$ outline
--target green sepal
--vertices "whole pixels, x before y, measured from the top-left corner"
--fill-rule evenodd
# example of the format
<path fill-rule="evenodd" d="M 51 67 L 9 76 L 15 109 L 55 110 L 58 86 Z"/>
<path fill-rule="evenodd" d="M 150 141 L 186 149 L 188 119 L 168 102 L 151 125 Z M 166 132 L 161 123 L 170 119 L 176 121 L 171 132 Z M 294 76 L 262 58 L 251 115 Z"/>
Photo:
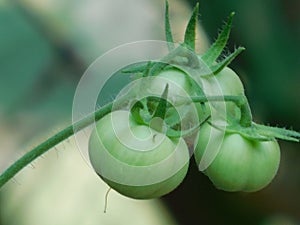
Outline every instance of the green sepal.
<path fill-rule="evenodd" d="M 244 127 L 239 125 L 240 124 L 234 124 L 226 126 L 226 133 L 237 133 L 248 139 L 255 141 L 255 140 L 264 141 L 275 141 L 273 140 L 279 139 L 289 141 L 299 142 L 300 134 L 300 133 L 296 132 L 297 131 L 288 130 L 284 128 L 274 127 L 253 123 L 252 121 L 252 125 L 248 127 Z M 209 122 L 209 124 L 217 129 L 225 130 L 224 129 L 217 126 Z"/>
<path fill-rule="evenodd" d="M 165 12 L 165 31 L 166 39 L 168 46 L 169 51 L 173 50 L 175 47 L 172 34 L 170 23 L 169 14 L 169 5 L 168 0 L 166 0 L 165 5 L 166 5 Z"/>
<path fill-rule="evenodd" d="M 168 94 L 168 84 L 166 84 L 166 86 L 160 98 L 158 97 L 154 97 L 154 99 L 158 100 L 158 104 L 156 107 L 154 112 L 149 121 L 147 121 L 148 126 L 152 127 L 151 128 L 156 130 L 156 131 L 165 133 L 166 131 L 166 125 L 164 121 L 166 115 L 168 104 L 167 98 Z M 151 99 L 150 97 L 146 98 L 151 101 L 150 99 Z"/>
<path fill-rule="evenodd" d="M 233 12 L 229 15 L 227 23 L 224 26 L 220 34 L 219 34 L 217 39 L 211 46 L 203 55 L 202 57 L 201 57 L 208 66 L 211 66 L 218 58 L 221 54 L 225 47 L 228 41 L 232 25 L 233 16 L 236 14 Z"/>
<path fill-rule="evenodd" d="M 168 68 L 168 64 L 167 64 L 163 62 L 153 62 L 152 66 L 149 69 L 148 75 L 146 76 L 155 76 L 157 75 L 165 69 L 166 69 L 167 66 Z"/>
<path fill-rule="evenodd" d="M 200 76 L 205 76 L 213 74 L 216 75 L 232 62 L 239 54 L 245 50 L 245 48 L 243 47 L 238 47 L 235 51 L 228 56 L 222 61 L 218 63 L 217 64 L 210 67 L 211 73 L 209 74 L 204 74 Z"/>
<path fill-rule="evenodd" d="M 163 62 L 149 61 L 147 62 L 142 62 L 134 64 L 131 65 L 126 68 L 125 68 L 120 72 L 127 74 L 134 74 L 133 79 L 137 79 L 142 77 L 155 76 L 165 69 L 165 68 L 169 66 L 169 65 Z"/>
<path fill-rule="evenodd" d="M 134 103 L 130 110 L 134 120 L 139 124 L 143 125 L 147 125 L 148 124 L 147 119 L 145 114 L 145 110 L 147 113 L 147 109 L 145 108 L 145 104 L 143 100 L 141 100 Z"/>
<path fill-rule="evenodd" d="M 272 141 L 276 139 L 272 136 L 268 136 L 262 135 L 256 131 L 258 130 L 253 126 L 245 127 L 237 125 L 239 126 L 233 126 L 227 126 L 226 129 L 226 133 L 237 133 L 246 138 L 250 140 L 257 141 Z"/>
<path fill-rule="evenodd" d="M 194 9 L 191 17 L 186 28 L 185 34 L 184 37 L 184 45 L 188 47 L 191 50 L 195 51 L 195 47 L 196 29 L 197 19 L 199 11 L 199 3 L 197 3 Z"/>
<path fill-rule="evenodd" d="M 170 85 L 166 84 L 166 86 L 162 94 L 157 107 L 152 117 L 152 118 L 159 117 L 159 118 L 164 119 L 166 114 L 167 108 L 167 104 L 168 104 L 167 100 L 168 92 L 168 86 Z"/>
<path fill-rule="evenodd" d="M 181 121 L 180 115 L 178 113 L 175 107 L 170 107 L 167 112 L 166 115 L 165 119 L 165 123 L 166 123 L 168 127 L 173 127 L 179 124 Z M 186 110 L 185 110 L 182 112 L 186 115 L 185 111 L 188 111 Z"/>
<path fill-rule="evenodd" d="M 203 90 L 200 86 L 192 77 L 188 77 L 188 81 L 191 86 L 191 89 L 195 91 L 196 96 L 205 96 L 205 94 Z"/>
<path fill-rule="evenodd" d="M 151 62 L 149 61 L 150 62 L 146 62 L 136 63 L 131 65 L 121 70 L 123 71 L 120 72 L 125 73 L 143 73 L 147 68 Z"/>
<path fill-rule="evenodd" d="M 296 132 L 297 131 L 289 130 L 284 128 L 274 127 L 258 124 L 253 123 L 253 125 L 257 130 L 258 133 L 262 135 L 269 136 L 280 139 L 284 140 L 289 141 L 299 142 L 300 134 L 300 133 Z"/>
<path fill-rule="evenodd" d="M 167 126 L 171 128 L 177 127 L 177 129 L 180 129 L 181 127 L 181 118 L 185 118 L 189 112 L 189 108 L 187 107 L 185 107 L 181 109 L 181 111 L 180 115 L 175 107 L 170 107 L 167 112 L 166 115 L 165 120 L 164 120 Z"/>

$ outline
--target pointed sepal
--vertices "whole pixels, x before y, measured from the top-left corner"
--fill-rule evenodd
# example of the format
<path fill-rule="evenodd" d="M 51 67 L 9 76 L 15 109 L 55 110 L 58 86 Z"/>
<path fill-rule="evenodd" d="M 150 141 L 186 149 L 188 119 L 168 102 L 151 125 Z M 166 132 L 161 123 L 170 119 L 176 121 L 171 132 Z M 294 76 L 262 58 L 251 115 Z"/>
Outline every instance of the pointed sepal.
<path fill-rule="evenodd" d="M 229 15 L 227 23 L 224 26 L 220 34 L 219 34 L 217 39 L 211 46 L 203 55 L 202 58 L 206 64 L 210 66 L 211 65 L 214 63 L 221 54 L 225 47 L 228 41 L 232 25 L 233 16 L 236 14 L 233 12 Z"/>
<path fill-rule="evenodd" d="M 185 32 L 184 41 L 184 45 L 188 47 L 191 50 L 195 51 L 195 47 L 196 31 L 198 17 L 199 9 L 199 3 L 197 3 L 194 9 L 191 17 L 189 21 Z"/>
<path fill-rule="evenodd" d="M 168 46 L 169 51 L 172 51 L 175 47 L 173 38 L 171 28 L 169 14 L 169 5 L 168 0 L 166 0 L 165 7 L 166 7 L 165 10 L 165 31 L 166 39 Z"/>

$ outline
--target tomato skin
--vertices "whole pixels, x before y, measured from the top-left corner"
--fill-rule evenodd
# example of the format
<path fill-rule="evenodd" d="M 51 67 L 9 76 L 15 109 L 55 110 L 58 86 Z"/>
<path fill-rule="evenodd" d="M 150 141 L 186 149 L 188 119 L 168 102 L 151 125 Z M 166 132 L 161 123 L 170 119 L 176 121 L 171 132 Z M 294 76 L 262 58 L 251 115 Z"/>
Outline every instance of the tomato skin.
<path fill-rule="evenodd" d="M 136 199 L 147 199 L 158 198 L 169 193 L 175 189 L 182 181 L 186 175 L 188 167 L 187 163 L 184 168 L 183 168 L 175 175 L 169 178 L 168 180 L 154 184 L 150 185 L 140 186 L 135 186 L 120 184 L 104 178 L 100 175 L 98 174 L 109 186 L 121 194 L 128 197 Z"/>
<path fill-rule="evenodd" d="M 216 75 L 216 78 L 220 85 L 223 95 L 231 95 L 236 96 L 240 95 L 244 96 L 245 94 L 243 85 L 239 77 L 231 68 L 227 67 L 225 67 L 221 72 Z M 234 102 L 227 102 L 225 103 L 226 107 L 227 114 L 231 115 L 234 118 L 240 118 L 240 113 L 239 109 Z"/>
<path fill-rule="evenodd" d="M 115 111 L 107 115 L 97 122 L 96 127 L 93 131 L 89 141 L 89 155 L 92 166 L 98 175 L 111 187 L 120 193 L 131 198 L 142 199 L 157 198 L 170 192 L 176 188 L 182 181 L 187 173 L 189 162 L 189 152 L 185 141 L 181 138 L 173 140 L 162 134 L 146 126 L 137 124 L 130 113 L 126 111 Z M 112 117 L 115 121 L 115 124 L 112 123 Z M 140 167 L 145 170 L 139 170 Z M 163 164 L 159 165 L 160 161 Z"/>
<path fill-rule="evenodd" d="M 172 104 L 173 108 L 172 107 L 171 111 L 176 111 L 180 118 L 180 124 L 181 130 L 186 130 L 191 128 L 191 123 L 195 126 L 200 122 L 198 121 L 203 121 L 205 118 L 199 116 L 198 111 L 200 111 L 201 107 L 200 103 L 196 103 L 189 101 L 191 97 L 196 95 L 191 83 L 189 76 L 187 73 L 177 68 L 172 67 L 164 70 L 157 74 L 156 76 L 146 77 L 146 79 L 150 79 L 147 82 L 147 86 L 144 90 L 143 96 L 147 95 L 148 96 L 156 96 L 160 97 L 168 84 L 168 90 L 167 101 Z M 171 115 L 168 111 L 166 117 L 171 116 Z M 186 99 L 186 103 L 184 103 L 184 99 Z"/>
<path fill-rule="evenodd" d="M 276 175 L 280 161 L 280 149 L 277 141 L 267 141 L 249 140 L 237 133 L 225 133 L 224 139 L 216 156 L 208 167 L 204 172 L 210 179 L 216 188 L 226 191 L 238 191 L 251 192 L 260 190 L 269 184 Z M 220 136 L 216 135 L 211 135 L 211 130 L 217 130 L 208 124 L 204 124 L 200 130 L 198 143 L 194 154 L 198 166 L 199 165 L 210 137 L 214 141 Z"/>
<path fill-rule="evenodd" d="M 203 80 L 208 79 L 212 85 L 211 87 L 206 87 L 215 91 L 208 93 L 208 91 L 204 89 L 204 93 L 209 96 L 210 95 L 236 96 L 245 96 L 243 84 L 237 74 L 229 67 L 226 67 L 216 75 L 212 75 L 203 78 Z M 240 116 L 240 110 L 235 103 L 230 101 L 224 102 L 213 102 L 213 104 L 206 103 L 206 109 L 208 109 L 210 114 L 215 113 L 220 114 L 224 114 L 223 117 L 230 117 L 230 119 L 239 120 Z"/>
<path fill-rule="evenodd" d="M 156 76 L 149 86 L 150 86 L 150 92 L 155 94 L 160 95 L 162 94 L 167 84 L 169 85 L 168 94 L 168 95 L 172 100 L 172 98 L 176 98 L 179 96 L 187 97 L 193 93 L 191 86 L 187 79 L 187 74 L 180 70 L 175 68 L 170 68 L 172 69 L 168 69 L 161 72 Z"/>
<path fill-rule="evenodd" d="M 221 87 L 223 92 L 224 92 L 224 95 L 244 95 L 244 88 L 242 83 L 239 77 L 231 68 L 227 67 L 224 68 L 224 69 L 217 74 L 215 76 Z"/>

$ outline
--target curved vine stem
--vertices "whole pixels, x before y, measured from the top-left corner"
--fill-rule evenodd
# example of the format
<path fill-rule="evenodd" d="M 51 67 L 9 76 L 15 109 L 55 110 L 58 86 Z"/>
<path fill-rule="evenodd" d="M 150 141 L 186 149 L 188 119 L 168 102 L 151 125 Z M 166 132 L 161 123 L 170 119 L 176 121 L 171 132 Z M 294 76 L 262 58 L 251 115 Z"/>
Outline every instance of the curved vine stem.
<path fill-rule="evenodd" d="M 244 127 L 250 127 L 252 124 L 252 115 L 251 110 L 246 97 L 242 95 L 237 96 L 225 95 L 223 96 L 200 96 L 190 97 L 189 101 L 192 102 L 200 102 L 204 103 L 205 102 L 211 101 L 228 102 L 226 101 L 234 102 L 239 108 L 241 112 L 240 125 Z M 189 100 L 185 98 L 183 98 L 183 102 L 178 104 L 187 104 L 185 103 Z"/>
<path fill-rule="evenodd" d="M 76 132 L 77 132 L 91 124 L 95 121 L 97 121 L 112 110 L 113 102 L 104 106 L 100 109 L 81 120 L 69 126 L 48 139 L 28 152 L 13 164 L 4 171 L 0 176 L 0 188 L 20 171 L 34 160 L 61 142 L 65 140 L 71 136 Z"/>
<path fill-rule="evenodd" d="M 110 112 L 111 112 L 114 104 L 124 103 L 124 98 L 126 99 L 126 95 L 122 98 L 118 99 L 117 102 L 112 102 L 104 106 L 98 110 L 79 121 L 69 126 L 64 129 L 40 144 L 28 152 L 9 167 L 0 175 L 0 188 L 6 183 L 20 171 L 37 158 L 51 149 L 61 142 L 65 140 L 74 134 L 74 133 L 79 131 L 96 121 L 100 120 L 104 116 Z M 198 96 L 196 97 L 191 97 L 191 99 L 184 99 L 183 104 L 187 103 L 191 101 L 196 102 L 219 101 L 231 101 L 237 104 L 241 111 L 241 117 L 240 122 L 242 126 L 251 126 L 252 117 L 250 109 L 248 104 L 247 99 L 242 96 L 212 96 L 208 97 L 202 96 Z"/>

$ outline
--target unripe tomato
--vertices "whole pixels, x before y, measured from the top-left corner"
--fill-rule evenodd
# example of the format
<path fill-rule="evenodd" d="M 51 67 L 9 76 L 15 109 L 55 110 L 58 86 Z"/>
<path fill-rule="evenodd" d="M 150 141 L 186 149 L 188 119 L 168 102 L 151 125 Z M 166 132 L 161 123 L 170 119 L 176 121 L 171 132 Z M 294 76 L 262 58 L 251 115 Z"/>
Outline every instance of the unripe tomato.
<path fill-rule="evenodd" d="M 218 189 L 229 191 L 241 191 L 250 192 L 259 190 L 268 185 L 272 180 L 276 174 L 279 166 L 280 158 L 280 149 L 277 141 L 268 141 L 250 140 L 237 133 L 227 133 L 225 130 L 225 135 L 218 152 L 216 156 L 208 167 L 204 172 Z M 216 139 L 221 137 L 215 128 L 214 128 L 207 123 L 200 128 L 198 143 L 195 150 L 195 158 L 198 166 L 201 160 L 205 160 L 203 157 L 205 151 L 211 151 L 206 147 L 209 140 L 213 143 L 219 141 Z"/>
<path fill-rule="evenodd" d="M 216 78 L 220 85 L 223 95 L 231 95 L 235 96 L 240 95 L 245 95 L 243 85 L 239 77 L 231 68 L 227 67 L 225 67 L 221 72 L 216 75 Z M 235 103 L 231 102 L 226 102 L 225 104 L 227 113 L 231 115 L 235 118 L 239 118 L 240 116 L 240 112 L 238 108 Z"/>
<path fill-rule="evenodd" d="M 171 100 L 176 104 L 176 99 L 179 96 L 183 96 L 187 98 L 190 96 L 196 96 L 197 92 L 193 88 L 189 79 L 187 78 L 189 75 L 179 69 L 173 68 L 161 72 L 157 77 L 155 77 L 149 85 L 149 89 L 146 90 L 150 93 L 158 95 L 162 93 L 167 83 L 169 84 L 169 91 L 168 95 Z M 225 67 L 224 69 L 214 76 L 215 80 L 213 80 L 213 84 L 212 88 L 220 88 L 216 95 L 225 95 L 240 96 L 244 96 L 244 88 L 242 83 L 240 79 L 236 73 L 229 67 Z M 220 103 L 213 102 L 213 108 L 220 113 L 226 109 L 226 114 L 235 119 L 238 120 L 240 119 L 240 110 L 234 102 L 229 102 L 225 102 L 225 107 Z M 207 114 L 200 105 L 199 103 L 197 104 L 191 104 L 189 105 L 191 113 L 186 116 L 195 120 L 195 117 L 192 112 L 193 110 L 197 111 L 200 122 L 204 120 Z M 207 102 L 206 105 L 205 110 L 209 110 L 210 114 L 212 109 Z M 202 85 L 204 84 L 198 83 L 199 87 L 203 89 L 205 95 L 207 91 Z M 187 111 L 186 106 L 184 106 L 184 110 L 179 107 L 180 111 Z M 203 83 L 204 81 L 205 77 L 202 78 Z M 195 121 L 189 120 L 191 121 L 195 123 Z"/>
<path fill-rule="evenodd" d="M 236 96 L 245 96 L 243 84 L 238 76 L 231 68 L 227 67 L 226 67 L 216 75 L 211 75 L 208 79 L 215 78 L 215 79 L 209 82 L 214 84 L 210 87 L 207 88 L 214 88 L 213 93 L 213 95 L 218 95 L 229 96 L 227 95 Z M 226 110 L 226 114 L 225 116 L 229 115 L 230 117 L 236 119 L 237 121 L 240 117 L 240 110 L 234 102 L 226 101 L 225 104 L 222 102 L 214 102 L 212 105 L 212 109 L 207 102 L 206 107 L 208 109 L 210 109 L 211 114 L 213 109 L 217 111 L 218 113 L 222 113 L 223 110 L 225 114 L 225 108 Z M 209 95 L 207 89 L 206 91 L 204 87 L 204 90 L 203 90 L 206 95 Z M 202 78 L 206 79 L 206 77 Z"/>
<path fill-rule="evenodd" d="M 159 132 L 147 126 L 137 124 L 131 114 L 127 111 L 119 111 L 115 111 L 107 115 L 97 122 L 96 126 L 91 135 L 89 142 L 89 155 L 92 166 L 98 175 L 111 187 L 123 195 L 134 198 L 139 199 L 157 198 L 170 192 L 176 188 L 183 180 L 187 172 L 189 161 L 189 153 L 188 148 L 183 138 L 171 139 L 164 134 Z"/>
<path fill-rule="evenodd" d="M 224 93 L 224 95 L 244 95 L 244 88 L 242 83 L 239 77 L 231 68 L 227 67 L 224 68 L 224 69 L 214 76 L 217 78 L 217 79 Z"/>
<path fill-rule="evenodd" d="M 151 94 L 158 95 L 162 94 L 167 84 L 168 84 L 168 99 L 172 104 L 176 105 L 179 101 L 182 102 L 183 98 L 188 102 L 190 99 L 190 97 L 197 96 L 196 91 L 192 85 L 191 82 L 192 77 L 191 77 L 185 72 L 179 69 L 175 68 L 171 68 L 161 72 L 156 76 L 152 78 L 147 91 Z M 202 107 L 201 109 L 200 103 L 195 103 L 191 102 L 189 103 L 183 104 L 176 107 L 177 112 L 181 118 L 181 124 L 183 125 L 182 129 L 187 129 L 191 127 L 191 123 L 195 125 L 200 122 L 204 120 L 203 115 L 201 115 L 197 112 L 202 112 Z"/>
<path fill-rule="evenodd" d="M 161 72 L 155 77 L 154 78 L 149 86 L 149 92 L 160 95 L 162 94 L 167 84 L 169 85 L 168 97 L 173 100 L 174 100 L 180 96 L 185 97 L 187 97 L 193 94 L 194 94 L 194 92 L 191 87 L 191 85 L 188 80 L 187 77 L 188 75 L 184 72 L 180 70 L 175 68 L 170 68 L 172 69 L 168 69 Z"/>

